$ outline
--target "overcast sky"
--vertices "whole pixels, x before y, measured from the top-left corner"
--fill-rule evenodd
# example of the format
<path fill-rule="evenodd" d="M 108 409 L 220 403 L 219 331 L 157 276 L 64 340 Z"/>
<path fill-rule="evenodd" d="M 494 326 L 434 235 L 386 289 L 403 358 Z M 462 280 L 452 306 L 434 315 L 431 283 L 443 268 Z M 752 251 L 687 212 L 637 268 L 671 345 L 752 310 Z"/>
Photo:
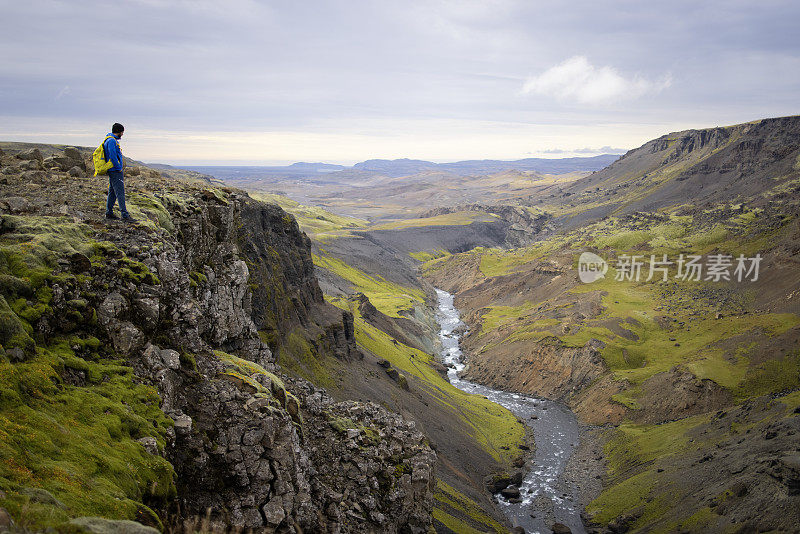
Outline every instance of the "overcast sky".
<path fill-rule="evenodd" d="M 122 152 L 137 159 L 153 162 L 271 164 L 298 161 L 358 162 L 365 159 L 409 157 L 439 161 L 486 158 L 558 157 L 632 148 L 670 131 L 729 124 L 800 113 L 800 1 L 627 1 L 443 0 L 359 1 L 152 0 L 80 1 L 0 0 L 0 139 L 96 146 L 115 120 L 126 126 Z"/>

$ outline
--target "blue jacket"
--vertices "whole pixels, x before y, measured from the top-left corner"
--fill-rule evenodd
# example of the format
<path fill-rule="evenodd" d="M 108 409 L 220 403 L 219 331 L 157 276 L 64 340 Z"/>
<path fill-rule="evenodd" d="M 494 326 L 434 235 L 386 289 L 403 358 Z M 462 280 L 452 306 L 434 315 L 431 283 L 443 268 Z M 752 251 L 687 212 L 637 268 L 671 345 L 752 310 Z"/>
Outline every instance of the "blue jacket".
<path fill-rule="evenodd" d="M 112 136 L 111 140 L 107 138 L 104 142 L 105 159 L 112 162 L 113 166 L 111 170 L 116 171 L 123 171 L 122 156 L 118 141 L 113 135 L 113 133 L 108 133 L 107 136 Z"/>

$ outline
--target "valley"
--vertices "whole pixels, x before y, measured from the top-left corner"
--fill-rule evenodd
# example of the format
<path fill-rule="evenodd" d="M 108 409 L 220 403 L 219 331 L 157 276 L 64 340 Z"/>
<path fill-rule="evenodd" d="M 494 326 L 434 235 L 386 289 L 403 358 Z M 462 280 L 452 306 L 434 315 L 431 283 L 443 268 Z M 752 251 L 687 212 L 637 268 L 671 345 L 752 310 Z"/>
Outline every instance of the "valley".
<path fill-rule="evenodd" d="M 792 528 L 796 478 L 797 389 L 800 384 L 800 311 L 796 255 L 799 249 L 800 121 L 796 116 L 716 129 L 669 134 L 632 151 L 603 170 L 485 202 L 422 207 L 408 216 L 387 201 L 383 218 L 344 221 L 335 229 L 315 233 L 314 222 L 299 215 L 318 251 L 315 261 L 324 291 L 334 301 L 359 291 L 393 321 L 376 321 L 398 338 L 409 328 L 417 340 L 431 335 L 430 311 L 436 302 L 432 287 L 451 292 L 468 328 L 461 342 L 467 364 L 462 377 L 493 388 L 556 400 L 573 409 L 581 425 L 581 444 L 572 470 L 601 471 L 600 480 L 582 480 L 583 519 L 588 530 L 718 531 L 768 525 L 768 529 Z M 685 280 L 678 276 L 677 258 L 718 254 L 736 258 L 761 256 L 758 278 Z M 588 285 L 577 277 L 578 257 L 587 250 L 608 261 L 606 277 Z M 619 260 L 636 254 L 643 262 L 641 279 L 623 279 Z M 673 262 L 647 282 L 650 258 Z M 375 199 L 391 198 L 394 192 L 372 187 Z"/>
<path fill-rule="evenodd" d="M 283 532 L 330 531 L 543 532 L 725 532 L 790 531 L 798 524 L 800 405 L 800 117 L 785 117 L 726 127 L 670 133 L 590 170 L 583 168 L 519 169 L 432 167 L 402 160 L 307 175 L 307 168 L 231 177 L 130 161 L 132 213 L 142 222 L 119 230 L 102 221 L 103 179 L 86 177 L 88 148 L 0 143 L 1 275 L 3 314 L 3 416 L 18 432 L 0 435 L 5 461 L 0 472 L 0 507 L 32 530 L 93 516 L 135 521 L 161 530 L 200 520 L 208 508 L 213 528 L 235 525 Z M 606 263 L 603 278 L 581 282 L 581 255 L 588 251 Z M 108 461 L 86 460 L 89 442 L 99 439 L 119 445 Z M 695 256 L 705 269 L 697 279 L 685 276 L 686 262 Z M 91 421 L 78 416 L 83 405 L 108 416 Z M 66 451 L 56 461 L 47 460 L 53 439 Z M 124 479 L 124 463 L 139 465 L 134 483 Z M 43 430 L 49 423 L 59 430 L 57 439 Z M 103 492 L 89 487 L 102 476 Z M 203 475 L 200 488 L 186 482 Z M 630 269 L 638 259 L 641 277 Z"/>

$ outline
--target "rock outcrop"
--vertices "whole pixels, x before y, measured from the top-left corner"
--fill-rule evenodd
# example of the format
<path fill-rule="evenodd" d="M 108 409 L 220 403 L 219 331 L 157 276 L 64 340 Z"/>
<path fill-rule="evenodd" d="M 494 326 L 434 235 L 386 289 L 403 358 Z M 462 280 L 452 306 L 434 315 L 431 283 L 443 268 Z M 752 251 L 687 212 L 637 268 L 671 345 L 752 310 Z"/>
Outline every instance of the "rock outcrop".
<path fill-rule="evenodd" d="M 420 218 L 431 217 L 462 211 L 468 211 L 485 212 L 495 215 L 501 220 L 507 222 L 504 244 L 511 247 L 520 247 L 529 245 L 539 239 L 539 235 L 542 231 L 551 229 L 548 224 L 552 219 L 552 215 L 544 212 L 534 212 L 522 206 L 498 204 L 470 204 L 451 207 L 440 207 L 421 213 Z"/>
<path fill-rule="evenodd" d="M 548 338 L 533 344 L 529 343 L 520 350 L 521 345 L 509 344 L 509 350 L 480 353 L 472 355 L 463 373 L 464 378 L 500 389 L 538 395 L 553 399 L 567 400 L 603 374 L 607 370 L 599 350 L 604 344 L 594 338 L 581 347 L 565 347 L 557 338 Z"/>
<path fill-rule="evenodd" d="M 274 354 L 289 332 L 301 333 L 318 351 L 346 361 L 357 356 L 351 315 L 325 303 L 315 277 L 308 240 L 292 217 L 276 206 L 256 202 L 240 191 L 211 189 L 145 176 L 148 191 L 137 198 L 140 225 L 103 224 L 91 198 L 84 201 L 65 168 L 81 167 L 70 163 L 51 167 L 33 188 L 43 193 L 11 217 L 0 214 L 1 234 L 14 242 L 48 243 L 37 231 L 68 232 L 69 247 L 46 249 L 47 261 L 28 297 L 43 291 L 49 298 L 38 314 L 23 313 L 24 301 L 17 301 L 19 279 L 13 269 L 0 280 L 3 297 L 15 303 L 14 311 L 2 305 L 3 314 L 18 320 L 20 327 L 2 338 L 2 355 L 9 360 L 30 361 L 37 347 L 63 336 L 97 336 L 92 350 L 114 355 L 133 370 L 133 381 L 157 388 L 161 410 L 172 423 L 160 426 L 155 437 L 129 433 L 151 457 L 168 460 L 174 470 L 174 490 L 140 492 L 126 497 L 140 500 L 141 515 L 112 519 L 135 519 L 150 526 L 184 528 L 200 517 L 213 529 L 244 528 L 260 532 L 425 532 L 432 522 L 435 454 L 415 425 L 373 403 L 334 402 L 326 392 L 303 380 L 282 378 Z M 70 357 L 62 365 L 58 388 L 81 389 L 94 379 L 81 359 Z M 22 184 L 4 193 L 4 209 L 23 205 L 14 197 L 27 197 Z M 67 230 L 57 228 L 65 220 L 56 218 L 65 188 L 70 194 L 64 211 L 74 216 Z M 42 163 L 41 153 L 22 152 L 16 160 Z M 90 358 L 77 344 L 71 349 Z"/>

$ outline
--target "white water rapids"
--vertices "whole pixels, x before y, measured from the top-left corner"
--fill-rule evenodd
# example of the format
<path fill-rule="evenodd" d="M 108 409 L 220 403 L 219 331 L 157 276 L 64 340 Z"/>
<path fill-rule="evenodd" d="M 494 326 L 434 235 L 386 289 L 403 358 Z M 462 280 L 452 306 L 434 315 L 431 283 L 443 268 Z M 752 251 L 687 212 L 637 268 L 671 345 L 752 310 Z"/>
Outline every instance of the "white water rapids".
<path fill-rule="evenodd" d="M 458 374 L 464 369 L 457 330 L 463 325 L 458 311 L 453 304 L 453 295 L 436 288 L 438 300 L 437 319 L 440 325 L 441 355 L 443 363 L 448 367 L 448 378 L 453 385 L 466 392 L 485 396 L 490 400 L 507 408 L 533 430 L 536 447 L 532 468 L 525 475 L 520 488 L 521 503 L 511 503 L 498 494 L 498 501 L 513 526 L 521 526 L 529 533 L 538 532 L 543 534 L 551 532 L 550 527 L 555 521 L 569 526 L 573 533 L 586 533 L 574 502 L 577 493 L 574 487 L 568 487 L 561 479 L 567 460 L 577 446 L 579 437 L 578 423 L 574 414 L 562 404 L 551 401 L 514 393 L 497 390 L 461 379 Z"/>

